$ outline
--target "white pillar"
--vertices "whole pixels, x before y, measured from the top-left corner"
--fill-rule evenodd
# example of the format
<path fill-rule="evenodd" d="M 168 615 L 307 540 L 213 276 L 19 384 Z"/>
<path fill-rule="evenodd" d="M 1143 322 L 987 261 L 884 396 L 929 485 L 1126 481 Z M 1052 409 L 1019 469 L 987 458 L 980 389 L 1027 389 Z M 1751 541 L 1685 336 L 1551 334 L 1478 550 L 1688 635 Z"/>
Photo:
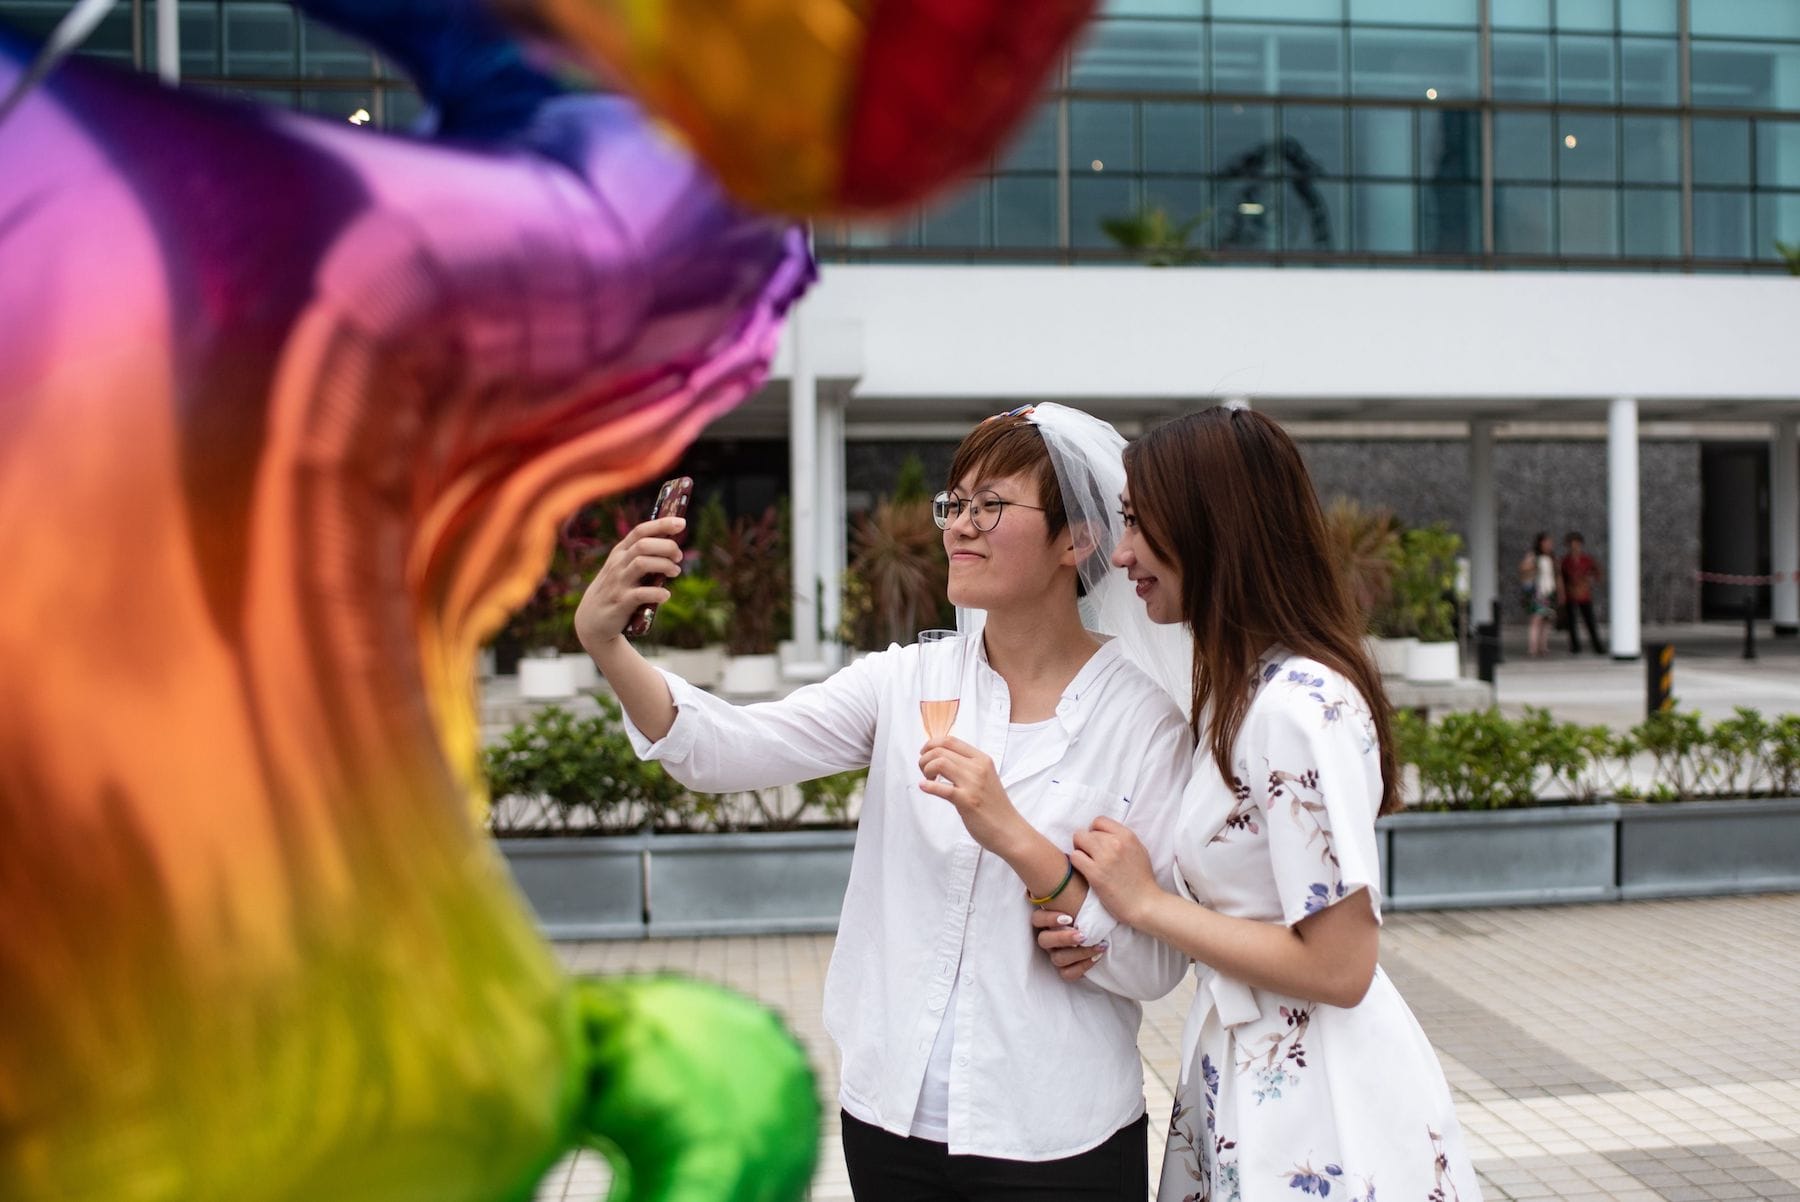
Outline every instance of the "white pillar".
<path fill-rule="evenodd" d="M 157 58 L 158 77 L 164 82 L 173 85 L 180 81 L 179 0 L 156 0 Z"/>
<path fill-rule="evenodd" d="M 844 406 L 833 391 L 821 395 L 819 404 L 818 439 L 819 470 L 817 476 L 818 571 L 821 593 L 819 602 L 820 626 L 824 633 L 824 657 L 829 668 L 840 666 L 834 661 L 838 648 L 836 634 L 842 615 L 842 579 L 846 566 L 847 547 L 845 477 L 845 427 Z"/>
<path fill-rule="evenodd" d="M 1788 578 L 1774 585 L 1772 615 L 1777 634 L 1800 634 L 1800 584 L 1793 579 L 1800 570 L 1800 418 L 1788 416 L 1777 419 L 1772 447 L 1771 474 L 1771 544 L 1773 573 Z"/>
<path fill-rule="evenodd" d="M 1494 463 L 1495 420 L 1477 417 L 1469 422 L 1469 471 L 1471 486 L 1469 521 L 1469 555 L 1471 567 L 1470 596 L 1471 622 L 1480 623 L 1491 621 L 1494 602 L 1499 599 L 1498 582 L 1498 533 L 1496 481 Z"/>
<path fill-rule="evenodd" d="M 819 607 L 818 580 L 819 548 L 818 477 L 818 411 L 817 380 L 804 333 L 804 308 L 798 306 L 790 315 L 787 332 L 792 355 L 789 407 L 790 500 L 792 525 L 790 539 L 794 656 L 796 662 L 813 663 L 819 659 L 818 625 Z"/>
<path fill-rule="evenodd" d="M 1610 402 L 1608 414 L 1608 505 L 1609 539 L 1608 561 L 1603 566 L 1609 586 L 1609 642 L 1613 659 L 1634 660 L 1641 655 L 1640 538 L 1638 411 L 1635 399 L 1616 399 Z"/>

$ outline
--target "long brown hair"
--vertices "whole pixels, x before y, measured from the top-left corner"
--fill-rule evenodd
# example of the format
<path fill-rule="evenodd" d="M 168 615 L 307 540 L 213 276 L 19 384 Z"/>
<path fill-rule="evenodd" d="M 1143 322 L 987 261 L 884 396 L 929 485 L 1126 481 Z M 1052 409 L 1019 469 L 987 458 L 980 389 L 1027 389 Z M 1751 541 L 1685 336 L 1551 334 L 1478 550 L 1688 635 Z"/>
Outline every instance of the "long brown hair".
<path fill-rule="evenodd" d="M 1364 623 L 1348 584 L 1332 560 L 1321 506 L 1296 445 L 1276 422 L 1248 409 L 1212 408 L 1178 418 L 1135 441 L 1124 451 L 1129 491 L 1141 535 L 1153 553 L 1181 569 L 1181 610 L 1194 635 L 1193 731 L 1197 740 L 1204 740 L 1227 781 L 1233 777 L 1231 751 L 1250 707 L 1252 665 L 1272 642 L 1324 664 L 1348 678 L 1367 702 L 1376 728 L 1383 786 L 1380 814 L 1401 808 L 1389 710 L 1380 676 L 1363 643 Z"/>

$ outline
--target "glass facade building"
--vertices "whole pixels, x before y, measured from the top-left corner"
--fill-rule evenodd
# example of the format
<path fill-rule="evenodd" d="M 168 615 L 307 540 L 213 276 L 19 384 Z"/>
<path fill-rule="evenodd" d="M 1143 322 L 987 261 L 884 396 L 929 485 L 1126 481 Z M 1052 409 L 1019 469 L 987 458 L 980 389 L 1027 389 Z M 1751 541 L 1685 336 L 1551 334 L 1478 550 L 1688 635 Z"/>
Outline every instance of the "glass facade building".
<path fill-rule="evenodd" d="M 1776 240 L 1800 245 L 1800 0 L 1111 0 L 1020 138 L 983 178 L 896 224 L 821 226 L 820 251 L 827 260 L 1102 262 L 1132 257 L 1107 224 L 1156 222 L 1165 247 L 1189 245 L 1212 262 L 1730 271 L 1779 270 Z"/>
<path fill-rule="evenodd" d="M 1117 224 L 1160 227 L 1163 244 L 1215 262 L 1714 271 L 1780 270 L 1775 241 L 1800 244 L 1800 0 L 1111 0 L 1020 136 L 981 176 L 923 211 L 883 224 L 823 223 L 815 232 L 825 261 L 1102 262 L 1130 259 Z M 411 86 L 369 49 L 299 15 L 283 0 L 181 0 L 182 82 L 342 118 L 364 111 L 375 125 L 404 129 L 421 111 Z M 90 41 L 87 53 L 142 68 L 155 64 L 154 0 L 123 0 Z M 69 0 L 0 0 L 0 19 L 42 35 L 70 6 Z"/>

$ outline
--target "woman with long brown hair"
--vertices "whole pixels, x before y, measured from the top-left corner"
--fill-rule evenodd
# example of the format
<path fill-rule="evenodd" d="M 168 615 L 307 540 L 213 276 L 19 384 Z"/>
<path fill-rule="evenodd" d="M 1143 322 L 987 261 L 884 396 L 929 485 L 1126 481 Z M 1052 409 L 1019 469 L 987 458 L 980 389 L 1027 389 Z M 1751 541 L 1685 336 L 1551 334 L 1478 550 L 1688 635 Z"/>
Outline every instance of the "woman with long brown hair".
<path fill-rule="evenodd" d="M 1298 450 L 1278 424 L 1252 411 L 1220 408 L 1192 414 L 1156 429 L 1126 450 L 1125 534 L 1114 554 L 1155 623 L 1185 623 L 1193 634 L 1195 762 L 1175 834 L 1176 892 L 1158 886 L 1142 844 L 1122 825 L 1101 819 L 1075 838 L 1074 864 L 1113 916 L 1172 945 L 1198 962 L 1200 980 L 1184 1036 L 1181 1071 L 1158 1202 L 1316 1197 L 1354 1200 L 1403 1197 L 1469 1202 L 1480 1194 L 1441 1069 L 1421 1029 L 1377 964 L 1381 885 L 1374 822 L 1400 804 L 1386 697 L 1363 643 L 1364 620 L 1331 558 L 1322 513 Z M 1078 932 L 1051 915 L 1037 917 L 1041 941 L 1067 979 L 1083 975 L 1089 952 Z"/>

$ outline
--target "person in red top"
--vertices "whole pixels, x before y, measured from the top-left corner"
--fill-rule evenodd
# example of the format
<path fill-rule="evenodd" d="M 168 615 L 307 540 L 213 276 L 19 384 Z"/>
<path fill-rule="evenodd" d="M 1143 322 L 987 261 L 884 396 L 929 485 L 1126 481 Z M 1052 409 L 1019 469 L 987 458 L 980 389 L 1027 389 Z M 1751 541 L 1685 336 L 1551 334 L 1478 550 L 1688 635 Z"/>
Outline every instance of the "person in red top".
<path fill-rule="evenodd" d="M 1600 570 L 1594 559 L 1585 552 L 1583 536 L 1578 532 L 1569 532 L 1565 537 L 1565 553 L 1559 565 L 1571 653 L 1581 652 L 1578 618 L 1585 623 L 1594 652 L 1604 654 L 1605 650 L 1597 632 L 1592 599 L 1593 589 L 1600 581 Z"/>

